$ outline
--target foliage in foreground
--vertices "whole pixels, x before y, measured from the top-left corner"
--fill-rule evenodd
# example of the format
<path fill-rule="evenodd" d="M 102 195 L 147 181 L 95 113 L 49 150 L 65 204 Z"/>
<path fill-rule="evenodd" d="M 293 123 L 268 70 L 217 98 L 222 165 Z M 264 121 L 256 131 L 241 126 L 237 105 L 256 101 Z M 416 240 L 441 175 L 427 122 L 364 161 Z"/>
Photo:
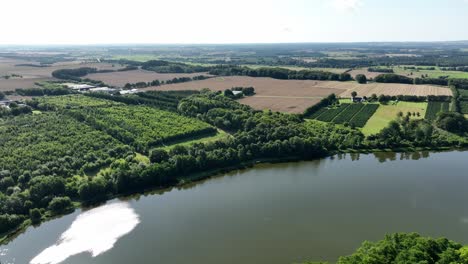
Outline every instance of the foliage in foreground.
<path fill-rule="evenodd" d="M 441 264 L 458 263 L 468 263 L 468 250 L 457 243 L 444 238 L 435 239 L 421 236 L 415 233 L 406 234 L 402 233 L 396 233 L 398 234 L 388 235 L 382 240 L 374 243 L 365 241 L 362 245 L 355 253 L 349 256 L 339 258 L 338 264 L 395 264 L 418 263 L 437 263 Z"/>

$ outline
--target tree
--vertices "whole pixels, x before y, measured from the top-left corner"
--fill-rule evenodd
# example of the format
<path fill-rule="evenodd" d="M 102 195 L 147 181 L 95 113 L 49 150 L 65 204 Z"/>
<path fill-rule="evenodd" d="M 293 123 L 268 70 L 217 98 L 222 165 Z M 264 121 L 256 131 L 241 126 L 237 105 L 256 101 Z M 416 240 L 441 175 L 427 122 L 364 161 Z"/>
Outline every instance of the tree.
<path fill-rule="evenodd" d="M 406 234 L 398 233 L 399 234 L 388 235 L 382 240 L 374 243 L 366 241 L 362 245 L 355 253 L 350 256 L 340 258 L 337 264 L 354 264 L 361 263 L 365 264 L 378 263 L 392 263 L 396 264 L 411 263 L 467 263 L 462 254 L 466 251 L 457 243 L 444 238 L 436 239 L 423 237 L 415 233 Z"/>
<path fill-rule="evenodd" d="M 233 97 L 234 96 L 233 92 L 229 89 L 226 89 L 224 92 L 224 96 L 229 97 Z"/>
<path fill-rule="evenodd" d="M 166 150 L 160 149 L 152 149 L 149 156 L 151 162 L 154 163 L 160 163 L 169 159 L 169 155 Z"/>
<path fill-rule="evenodd" d="M 5 94 L 4 93 L 0 91 L 0 100 L 1 100 L 5 98 Z"/>
<path fill-rule="evenodd" d="M 72 203 L 70 198 L 68 197 L 54 197 L 50 202 L 48 208 L 53 212 L 57 214 L 60 213 L 64 212 L 67 209 L 71 207 Z"/>
<path fill-rule="evenodd" d="M 357 96 L 357 92 L 356 91 L 352 91 L 351 94 L 352 98 L 355 98 Z"/>
<path fill-rule="evenodd" d="M 366 84 L 367 82 L 367 77 L 363 74 L 357 74 L 355 78 L 358 83 L 362 84 Z"/>
<path fill-rule="evenodd" d="M 38 208 L 34 208 L 29 211 L 30 218 L 32 223 L 35 224 L 36 224 L 40 223 L 42 216 L 40 210 Z"/>
<path fill-rule="evenodd" d="M 445 130 L 453 133 L 462 134 L 468 132 L 468 122 L 465 117 L 461 114 L 454 112 L 449 112 L 447 113 L 439 113 L 436 122 L 437 127 L 441 128 Z"/>

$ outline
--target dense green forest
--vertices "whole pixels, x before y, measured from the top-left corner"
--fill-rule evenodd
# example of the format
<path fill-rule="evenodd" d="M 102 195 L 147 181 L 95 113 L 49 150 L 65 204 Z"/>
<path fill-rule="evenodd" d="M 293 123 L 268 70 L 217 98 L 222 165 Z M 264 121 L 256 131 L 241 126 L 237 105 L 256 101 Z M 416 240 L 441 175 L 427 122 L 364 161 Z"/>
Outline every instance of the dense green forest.
<path fill-rule="evenodd" d="M 366 137 L 357 129 L 311 120 L 305 120 L 302 116 L 268 111 L 256 111 L 225 96 L 220 92 L 201 91 L 172 93 L 152 92 L 128 96 L 76 95 L 43 97 L 27 102 L 29 108 L 37 111 L 5 116 L 0 120 L 1 172 L 0 189 L 1 193 L 0 210 L 1 232 L 6 232 L 22 223 L 37 222 L 44 218 L 67 211 L 75 201 L 85 203 L 100 201 L 118 195 L 179 184 L 187 181 L 195 174 L 208 175 L 224 170 L 242 167 L 257 161 L 313 159 L 340 152 L 380 149 L 460 147 L 468 145 L 467 137 L 468 123 L 462 115 L 441 115 L 433 122 L 422 120 L 411 120 L 406 116 L 401 116 L 379 134 Z M 216 133 L 217 129 L 226 130 L 231 136 L 215 141 L 185 145 L 175 145 L 168 150 L 161 147 L 174 141 L 186 141 Z M 168 108 L 157 101 L 177 103 L 177 108 Z M 142 158 L 142 154 L 148 156 L 149 162 Z M 333 95 L 328 100 L 337 100 Z M 355 111 L 362 109 L 357 105 Z"/>

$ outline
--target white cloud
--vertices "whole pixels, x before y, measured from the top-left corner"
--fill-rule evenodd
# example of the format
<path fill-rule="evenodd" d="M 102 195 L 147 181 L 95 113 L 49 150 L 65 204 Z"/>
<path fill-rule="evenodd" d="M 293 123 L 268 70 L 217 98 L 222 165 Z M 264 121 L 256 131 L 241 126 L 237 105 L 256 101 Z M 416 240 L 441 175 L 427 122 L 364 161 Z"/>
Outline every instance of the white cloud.
<path fill-rule="evenodd" d="M 361 0 L 333 0 L 333 7 L 341 11 L 352 11 L 356 10 L 363 5 Z"/>
<path fill-rule="evenodd" d="M 89 252 L 94 258 L 112 248 L 119 238 L 130 232 L 137 226 L 140 221 L 138 216 L 127 202 L 119 202 L 113 204 L 105 205 L 80 214 L 71 225 L 61 236 L 57 243 L 46 249 L 29 262 L 32 264 L 57 264 L 62 262 L 71 256 L 84 252 Z"/>

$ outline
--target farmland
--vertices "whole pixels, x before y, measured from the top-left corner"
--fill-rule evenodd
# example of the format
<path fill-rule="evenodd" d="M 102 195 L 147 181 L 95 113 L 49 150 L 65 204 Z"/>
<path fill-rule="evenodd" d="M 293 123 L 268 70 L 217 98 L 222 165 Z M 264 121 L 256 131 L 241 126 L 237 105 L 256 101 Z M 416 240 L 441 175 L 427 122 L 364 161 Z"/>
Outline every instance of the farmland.
<path fill-rule="evenodd" d="M 425 116 L 427 107 L 427 103 L 425 102 L 418 103 L 414 102 L 402 102 L 394 103 L 395 102 L 384 105 L 380 105 L 380 106 L 375 113 L 369 120 L 363 128 L 362 131 L 365 135 L 375 134 L 379 132 L 388 125 L 390 121 L 395 120 L 399 112 L 403 112 L 404 114 L 408 112 L 413 113 L 419 113 L 419 115 L 413 116 L 410 118 L 415 119 L 421 119 Z"/>
<path fill-rule="evenodd" d="M 318 111 L 310 117 L 321 121 L 328 122 L 332 122 L 338 124 L 343 124 L 348 123 L 353 126 L 358 127 L 363 127 L 376 111 L 380 105 L 376 104 L 364 104 L 361 103 L 357 104 L 341 104 L 337 107 L 327 108 L 323 108 Z"/>
<path fill-rule="evenodd" d="M 268 109 L 279 111 L 294 113 L 300 113 L 308 107 L 312 105 L 322 98 L 332 93 L 334 93 L 342 97 L 351 97 L 351 92 L 356 91 L 359 96 L 366 96 L 370 97 L 374 93 L 378 95 L 382 94 L 389 95 L 416 95 L 420 96 L 431 95 L 452 95 L 450 88 L 425 85 L 392 84 L 380 83 L 359 84 L 355 82 L 318 81 L 306 80 L 281 80 L 269 78 L 261 78 L 234 76 L 227 77 L 216 77 L 205 80 L 159 86 L 147 88 L 150 90 L 200 90 L 204 88 L 220 91 L 234 87 L 243 87 L 254 86 L 256 95 L 252 97 L 242 99 L 241 102 L 259 110 Z"/>
<path fill-rule="evenodd" d="M 180 74 L 170 73 L 167 74 L 163 73 L 157 73 L 152 71 L 140 70 L 125 71 L 102 73 L 95 73 L 87 75 L 86 78 L 101 81 L 107 84 L 118 87 L 123 87 L 126 83 L 149 82 L 155 80 L 164 81 L 171 80 L 175 78 L 188 77 L 190 78 L 201 75 L 210 76 L 206 73 L 192 73 L 188 74 L 184 73 Z"/>
<path fill-rule="evenodd" d="M 351 92 L 355 90 L 358 94 L 358 96 L 365 96 L 369 97 L 373 94 L 379 95 L 382 94 L 391 96 L 404 95 L 424 96 L 433 95 L 441 95 L 452 96 L 452 93 L 450 89 L 446 87 L 442 87 L 427 85 L 413 85 L 405 84 L 383 83 L 373 83 L 363 84 L 351 83 L 347 83 L 347 90 L 339 95 L 342 97 L 351 97 Z M 342 87 L 346 84 L 341 83 L 336 84 L 336 88 Z"/>
<path fill-rule="evenodd" d="M 160 145 L 169 144 L 175 141 L 216 134 L 216 130 L 207 124 L 198 120 L 181 116 L 175 113 L 144 106 L 129 106 L 110 101 L 82 96 L 67 96 L 65 97 L 53 97 L 41 100 L 42 104 L 56 105 L 62 108 L 69 109 L 71 115 L 95 128 L 106 132 L 110 135 L 124 143 L 131 145 L 141 152 L 146 152 L 152 147 Z"/>
<path fill-rule="evenodd" d="M 252 97 L 242 99 L 241 102 L 259 110 L 268 109 L 293 113 L 300 113 L 310 106 L 318 102 L 319 99 L 333 93 L 338 94 L 344 92 L 344 89 L 336 89 L 332 87 L 317 87 L 319 81 L 303 80 L 280 80 L 269 78 L 258 78 L 250 77 L 231 76 L 227 77 L 217 77 L 199 81 L 194 81 L 186 83 L 172 84 L 149 88 L 151 90 L 161 90 L 165 91 L 176 90 L 200 90 L 204 88 L 220 91 L 234 87 L 247 87 L 254 86 L 256 95 Z"/>
<path fill-rule="evenodd" d="M 0 78 L 0 91 L 10 91 L 19 88 L 28 88 L 37 87 L 36 82 L 42 82 L 52 80 L 54 79 L 51 74 L 54 70 L 62 69 L 86 67 L 96 68 L 100 70 L 116 70 L 120 68 L 120 66 L 106 63 L 92 63 L 80 61 L 75 61 L 55 63 L 49 66 L 44 66 L 39 67 L 39 64 L 35 61 L 5 58 L 0 57 L 0 76 L 10 75 L 14 74 L 22 77 L 17 77 L 8 79 Z"/>
<path fill-rule="evenodd" d="M 421 66 L 419 66 L 417 70 L 413 69 L 404 69 L 403 65 L 398 67 L 393 68 L 395 72 L 396 73 L 402 75 L 414 77 L 421 77 L 422 75 L 426 76 L 430 78 L 438 78 L 443 76 L 447 76 L 449 78 L 468 78 L 468 72 L 456 71 L 444 71 L 439 68 L 434 66 L 437 69 L 433 70 L 428 70 Z"/>
<path fill-rule="evenodd" d="M 309 98 L 293 97 L 289 97 L 259 96 L 248 96 L 250 97 L 245 97 L 239 100 L 240 103 L 248 105 L 252 107 L 257 110 L 262 110 L 269 109 L 273 111 L 285 112 L 290 113 L 295 113 L 299 114 L 304 112 L 308 107 L 317 103 L 321 99 L 317 98 Z"/>
<path fill-rule="evenodd" d="M 436 119 L 438 113 L 441 112 L 447 112 L 449 111 L 450 103 L 448 102 L 432 102 L 432 101 L 428 103 L 428 105 L 427 110 L 425 115 L 425 119 L 432 120 Z"/>

